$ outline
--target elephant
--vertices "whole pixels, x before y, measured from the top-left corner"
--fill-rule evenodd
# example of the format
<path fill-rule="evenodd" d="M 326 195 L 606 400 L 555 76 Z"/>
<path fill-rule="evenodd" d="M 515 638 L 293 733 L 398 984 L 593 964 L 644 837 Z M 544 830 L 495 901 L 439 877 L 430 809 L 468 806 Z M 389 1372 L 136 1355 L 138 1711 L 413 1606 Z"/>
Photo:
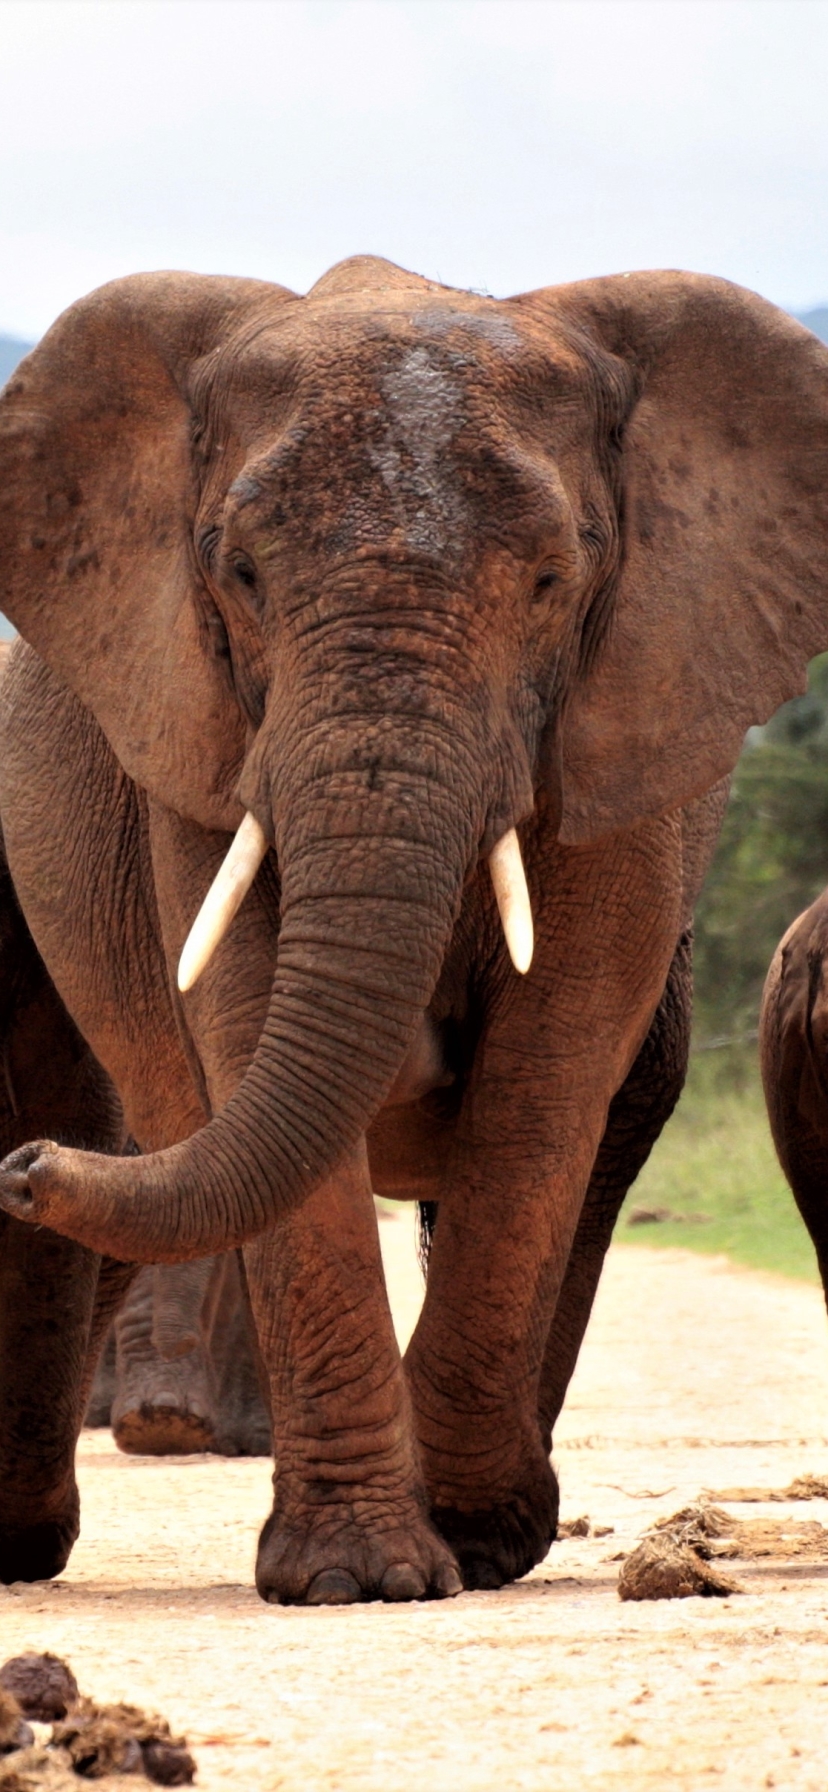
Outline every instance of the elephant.
<path fill-rule="evenodd" d="M 84 1422 L 112 1428 L 119 1446 L 126 1451 L 162 1454 L 211 1449 L 226 1455 L 270 1453 L 270 1416 L 260 1388 L 255 1340 L 251 1335 L 245 1292 L 234 1255 L 172 1267 L 141 1270 L 125 1294 L 125 1301 L 104 1344 Z M 32 1051 L 48 1051 L 54 1010 L 48 1005 L 42 1010 L 48 1024 L 43 1038 L 30 1034 Z M 11 645 L 0 642 L 0 683 L 7 665 Z M 7 1003 L 11 981 L 7 944 L 4 983 Z M 11 932 L 24 932 L 19 915 L 9 917 Z M 15 1067 L 15 1082 L 26 1081 L 26 1070 Z M 13 975 L 19 980 L 20 960 L 16 956 Z M 5 1085 L 12 1087 L 7 1056 Z M 22 950 L 33 953 L 30 940 Z M 5 1035 L 9 1040 L 7 1004 Z M 83 1128 L 82 1109 L 76 1119 Z M 46 973 L 38 966 L 42 984 Z"/>
<path fill-rule="evenodd" d="M 759 1024 L 760 1060 L 767 1111 L 776 1152 L 813 1243 L 825 1294 L 828 1302 L 828 1203 L 826 1199 L 826 1171 L 828 1160 L 828 890 L 789 926 L 774 954 L 764 988 Z"/>
<path fill-rule="evenodd" d="M 255 1338 L 251 1338 L 247 1302 L 235 1253 L 179 1265 L 141 1268 L 115 1320 L 98 1367 L 84 1423 L 111 1427 L 118 1447 L 128 1453 L 179 1454 L 209 1450 L 229 1456 L 270 1454 L 270 1417 L 260 1385 Z"/>
<path fill-rule="evenodd" d="M 499 300 L 445 287 L 370 256 L 335 265 L 304 297 L 267 282 L 172 273 L 121 279 L 72 305 L 15 373 L 0 402 L 2 605 L 20 631 L 0 702 L 0 812 L 15 901 L 66 1017 L 109 1078 L 141 1156 L 124 1157 L 114 1123 L 85 1138 L 27 1108 L 0 1171 L 9 1278 L 77 1291 L 65 1327 L 90 1340 L 117 1263 L 175 1263 L 240 1247 L 270 1392 L 276 1462 L 273 1508 L 259 1539 L 255 1583 L 264 1600 L 312 1604 L 415 1599 L 504 1584 L 544 1557 L 557 1531 L 558 1489 L 548 1450 L 619 1202 L 680 1088 L 686 1052 L 690 923 L 745 730 L 803 687 L 807 660 L 828 644 L 828 349 L 758 296 L 711 277 L 669 272 L 609 276 Z M 0 1343 L 5 1558 L 58 1572 L 78 1520 L 69 1449 L 77 1373 L 53 1344 L 51 1378 L 64 1419 L 36 1473 L 20 1442 L 23 1373 L 12 1327 Z M 436 1211 L 423 1312 L 401 1363 L 383 1281 L 372 1191 Z"/>

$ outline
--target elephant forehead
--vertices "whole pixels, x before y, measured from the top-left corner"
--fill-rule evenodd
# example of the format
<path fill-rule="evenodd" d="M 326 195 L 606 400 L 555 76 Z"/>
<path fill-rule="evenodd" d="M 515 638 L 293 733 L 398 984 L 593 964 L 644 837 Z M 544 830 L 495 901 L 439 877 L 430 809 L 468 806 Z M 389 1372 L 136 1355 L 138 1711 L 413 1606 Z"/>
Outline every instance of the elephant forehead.
<path fill-rule="evenodd" d="M 557 456 L 580 461 L 590 429 L 589 409 L 577 401 L 585 370 L 573 349 L 538 341 L 493 300 L 482 313 L 445 303 L 411 304 L 410 294 L 404 307 L 377 310 L 328 304 L 312 315 L 292 311 L 284 323 L 249 342 L 230 409 L 235 413 L 235 436 L 248 450 L 228 493 L 224 523 L 238 527 L 265 561 L 296 547 L 338 557 L 378 547 L 437 560 L 451 578 L 466 574 L 490 541 L 530 559 L 570 517 Z"/>

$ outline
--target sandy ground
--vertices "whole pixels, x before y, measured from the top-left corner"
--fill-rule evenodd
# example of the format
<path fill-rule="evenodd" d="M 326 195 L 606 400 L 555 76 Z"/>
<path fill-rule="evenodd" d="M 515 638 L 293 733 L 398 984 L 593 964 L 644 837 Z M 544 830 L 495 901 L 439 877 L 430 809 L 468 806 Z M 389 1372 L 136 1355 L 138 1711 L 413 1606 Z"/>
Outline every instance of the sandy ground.
<path fill-rule="evenodd" d="M 58 1583 L 0 1590 L 2 1656 L 30 1646 L 67 1655 L 83 1687 L 100 1699 L 124 1697 L 161 1709 L 194 1743 L 203 1792 L 231 1786 L 255 1792 L 496 1792 L 606 1788 L 826 1788 L 828 1721 L 828 1565 L 775 1564 L 735 1570 L 747 1589 L 743 1597 L 622 1606 L 617 1597 L 617 1551 L 628 1549 L 653 1520 L 709 1489 L 748 1484 L 782 1487 L 801 1472 L 828 1474 L 828 1338 L 821 1296 L 810 1288 L 734 1269 L 722 1260 L 626 1247 L 613 1252 L 556 1444 L 564 1518 L 586 1513 L 615 1534 L 555 1545 L 547 1561 L 518 1586 L 440 1604 L 307 1610 L 265 1607 L 251 1587 L 256 1532 L 269 1504 L 269 1463 L 193 1458 L 174 1462 L 120 1457 L 105 1434 L 85 1433 L 79 1458 L 85 1529 L 66 1573 Z M 395 1313 L 403 1338 L 416 1317 L 419 1291 L 410 1214 L 380 1225 Z M 828 1519 L 828 1501 L 805 1505 L 733 1507 L 740 1515 Z"/>

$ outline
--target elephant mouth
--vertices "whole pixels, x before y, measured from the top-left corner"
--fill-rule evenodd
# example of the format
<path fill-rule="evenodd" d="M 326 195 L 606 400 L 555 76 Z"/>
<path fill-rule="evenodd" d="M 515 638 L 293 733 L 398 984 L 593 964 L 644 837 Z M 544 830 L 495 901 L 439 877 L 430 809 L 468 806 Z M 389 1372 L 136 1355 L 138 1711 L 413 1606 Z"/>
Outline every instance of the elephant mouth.
<path fill-rule="evenodd" d="M 192 925 L 180 957 L 177 980 L 180 992 L 185 993 L 194 986 L 228 931 L 265 858 L 269 844 L 266 833 L 255 816 L 247 811 Z M 502 835 L 487 857 L 504 938 L 514 967 L 521 975 L 529 971 L 533 957 L 534 933 L 531 905 L 517 832 L 513 826 Z"/>

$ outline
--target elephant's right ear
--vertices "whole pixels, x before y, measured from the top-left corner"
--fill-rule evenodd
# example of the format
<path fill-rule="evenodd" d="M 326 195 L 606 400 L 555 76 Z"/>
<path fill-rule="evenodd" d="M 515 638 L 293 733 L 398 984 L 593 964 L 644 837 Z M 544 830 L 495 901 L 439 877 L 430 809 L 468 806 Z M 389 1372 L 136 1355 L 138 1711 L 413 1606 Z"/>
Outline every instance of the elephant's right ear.
<path fill-rule="evenodd" d="M 626 422 L 615 425 L 622 556 L 602 635 L 570 692 L 563 739 L 563 840 L 582 842 L 684 804 L 717 783 L 735 764 L 748 726 L 766 721 L 781 703 L 804 689 L 808 659 L 828 647 L 828 349 L 803 327 L 755 295 L 712 277 L 664 272 L 604 278 L 527 296 L 521 303 L 551 323 L 563 318 L 612 361 L 605 364 L 629 394 Z"/>
<path fill-rule="evenodd" d="M 138 276 L 112 283 L 69 308 L 15 372 L 0 399 L 0 606 L 42 658 L 93 713 L 127 773 L 164 803 L 207 826 L 233 828 L 241 815 L 233 793 L 244 749 L 243 721 L 199 615 L 199 583 L 191 546 L 197 496 L 187 387 L 194 364 L 224 344 L 254 316 L 268 318 L 294 295 L 262 282 L 171 273 Z"/>

